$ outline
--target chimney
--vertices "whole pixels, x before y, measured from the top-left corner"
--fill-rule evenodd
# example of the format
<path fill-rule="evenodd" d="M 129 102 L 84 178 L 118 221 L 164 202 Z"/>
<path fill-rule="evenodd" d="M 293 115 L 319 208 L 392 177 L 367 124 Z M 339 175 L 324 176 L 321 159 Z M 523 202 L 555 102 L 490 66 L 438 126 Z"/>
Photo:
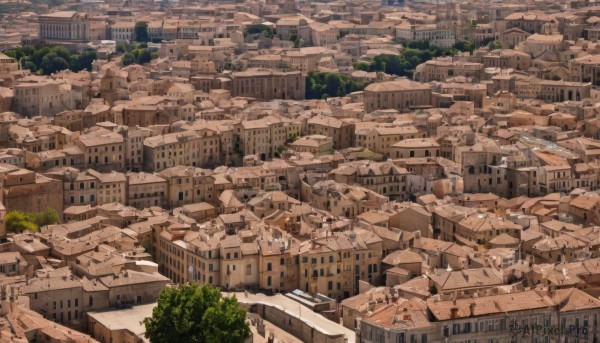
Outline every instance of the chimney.
<path fill-rule="evenodd" d="M 372 301 L 369 301 L 368 305 L 368 309 L 369 311 L 373 311 L 375 308 L 376 303 L 373 299 Z"/>
<path fill-rule="evenodd" d="M 458 313 L 458 307 L 454 306 L 450 308 L 451 318 L 451 319 L 455 319 L 457 317 Z"/>
<path fill-rule="evenodd" d="M 474 315 L 476 304 L 474 302 L 469 305 L 470 312 L 470 316 L 473 317 L 474 317 Z"/>

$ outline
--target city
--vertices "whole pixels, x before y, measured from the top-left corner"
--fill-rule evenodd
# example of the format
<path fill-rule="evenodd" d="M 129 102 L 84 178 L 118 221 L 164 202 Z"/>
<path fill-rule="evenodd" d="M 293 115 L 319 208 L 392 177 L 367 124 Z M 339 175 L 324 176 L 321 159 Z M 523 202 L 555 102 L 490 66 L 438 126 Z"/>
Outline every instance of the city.
<path fill-rule="evenodd" d="M 406 0 L 215 0 L 211 1 L 5 0 L 0 7 L 0 342 L 60 342 L 431 343 L 598 342 L 600 307 L 600 6 L 591 0 L 536 1 Z"/>

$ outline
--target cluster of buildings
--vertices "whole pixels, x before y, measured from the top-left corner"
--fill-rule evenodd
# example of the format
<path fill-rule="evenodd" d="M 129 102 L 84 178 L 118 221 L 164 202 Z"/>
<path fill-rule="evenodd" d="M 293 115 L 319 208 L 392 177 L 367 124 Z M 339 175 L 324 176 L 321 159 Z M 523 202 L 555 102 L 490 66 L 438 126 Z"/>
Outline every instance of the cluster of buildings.
<path fill-rule="evenodd" d="M 0 50 L 22 45 L 63 45 L 74 51 L 97 50 L 91 70 L 58 72 L 44 76 L 22 69 L 23 61 L 0 53 L 0 341 L 79 342 L 141 342 L 144 338 L 140 320 L 149 315 L 162 289 L 185 283 L 210 284 L 238 295 L 259 335 L 262 318 L 306 342 L 417 343 L 440 342 L 596 342 L 600 335 L 600 108 L 598 104 L 600 80 L 600 9 L 589 1 L 484 4 L 476 1 L 443 4 L 426 2 L 307 2 L 265 1 L 203 3 L 138 1 L 121 5 L 102 1 L 70 2 L 34 12 L 6 13 L 0 26 Z M 409 43 L 449 48 L 472 44 L 475 49 L 423 61 L 405 77 L 360 68 L 382 55 L 403 57 Z M 116 48 L 134 41 L 141 21 L 148 35 L 147 49 L 156 53 L 150 63 L 123 66 Z M 5 219 L 10 211 L 37 213 L 51 207 L 59 214 L 60 222 L 22 233 Z M 325 87 L 350 87 L 347 80 L 368 84 L 363 90 L 306 99 L 315 87 L 311 72 L 329 73 Z"/>

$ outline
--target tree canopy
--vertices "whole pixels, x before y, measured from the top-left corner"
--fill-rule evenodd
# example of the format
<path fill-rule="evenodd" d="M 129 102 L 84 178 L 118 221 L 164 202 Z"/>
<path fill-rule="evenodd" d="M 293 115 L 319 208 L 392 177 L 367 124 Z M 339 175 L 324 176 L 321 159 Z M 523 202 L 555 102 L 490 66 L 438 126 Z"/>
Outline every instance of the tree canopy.
<path fill-rule="evenodd" d="M 152 317 L 145 318 L 143 322 L 146 330 L 146 337 L 153 343 L 168 343 L 172 342 L 185 343 L 199 342 L 230 343 L 240 343 L 250 336 L 250 329 L 246 320 L 246 310 L 240 306 L 236 298 L 223 297 L 217 288 L 206 284 L 202 286 L 194 285 L 181 285 L 176 288 L 165 288 L 159 296 L 157 306 L 153 309 Z"/>
<path fill-rule="evenodd" d="M 359 62 L 354 65 L 354 69 L 367 71 L 384 72 L 388 74 L 401 76 L 412 77 L 416 67 L 420 64 L 437 57 L 457 54 L 461 52 L 473 51 L 474 47 L 473 43 L 464 41 L 457 41 L 453 48 L 448 48 L 444 49 L 430 44 L 429 40 L 418 40 L 414 41 L 406 41 L 403 43 L 405 47 L 398 55 L 384 54 L 376 56 L 369 65 L 367 62 Z"/>
<path fill-rule="evenodd" d="M 72 52 L 62 46 L 46 46 L 40 45 L 38 46 L 26 46 L 20 47 L 6 51 L 5 54 L 21 62 L 24 68 L 38 74 L 44 74 L 48 75 L 60 71 L 68 69 L 77 72 L 83 70 L 91 70 L 92 63 L 96 58 L 96 51 L 90 49 L 78 54 Z"/>
<path fill-rule="evenodd" d="M 38 213 L 32 213 L 16 211 L 9 211 L 6 215 L 4 219 L 7 231 L 19 233 L 25 230 L 35 232 L 39 230 L 39 228 L 47 225 L 59 223 L 60 219 L 58 213 L 52 208 L 47 208 L 43 211 Z"/>
<path fill-rule="evenodd" d="M 365 81 L 363 82 L 355 81 L 346 75 L 332 72 L 309 72 L 306 78 L 306 90 L 305 95 L 307 99 L 322 99 L 330 97 L 344 96 L 353 92 L 363 90 L 369 83 Z"/>
<path fill-rule="evenodd" d="M 141 42 L 148 42 L 149 40 L 148 27 L 148 23 L 144 21 L 137 21 L 134 27 L 134 36 L 136 41 Z"/>
<path fill-rule="evenodd" d="M 116 45 L 116 52 L 122 54 L 121 64 L 125 66 L 136 63 L 139 64 L 145 64 L 158 57 L 158 53 L 154 52 L 150 52 L 150 50 L 147 43 L 138 43 L 126 44 L 121 42 Z"/>

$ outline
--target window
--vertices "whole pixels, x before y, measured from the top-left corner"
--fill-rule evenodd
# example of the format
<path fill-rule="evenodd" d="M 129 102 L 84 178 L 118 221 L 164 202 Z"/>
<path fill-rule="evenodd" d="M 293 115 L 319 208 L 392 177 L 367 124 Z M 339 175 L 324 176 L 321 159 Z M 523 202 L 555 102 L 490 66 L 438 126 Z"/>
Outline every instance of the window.
<path fill-rule="evenodd" d="M 273 264 L 269 263 L 267 265 L 267 271 L 272 271 L 272 265 Z"/>

